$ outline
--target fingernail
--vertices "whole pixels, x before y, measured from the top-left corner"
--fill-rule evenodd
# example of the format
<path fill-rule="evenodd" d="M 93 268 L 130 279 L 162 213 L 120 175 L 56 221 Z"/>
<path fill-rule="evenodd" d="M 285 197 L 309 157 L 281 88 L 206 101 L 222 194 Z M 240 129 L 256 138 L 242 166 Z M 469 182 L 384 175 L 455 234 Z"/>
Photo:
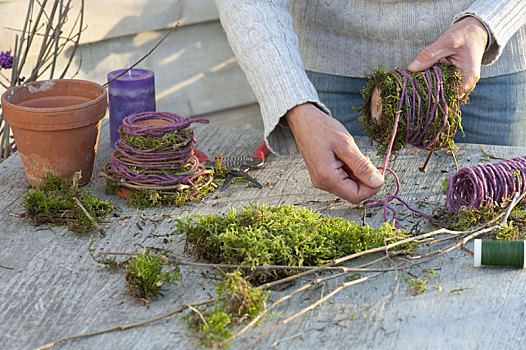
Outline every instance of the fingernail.
<path fill-rule="evenodd" d="M 382 186 L 384 182 L 384 178 L 378 170 L 376 170 L 370 178 L 370 183 L 374 188 Z"/>
<path fill-rule="evenodd" d="M 408 69 L 410 70 L 414 70 L 415 71 L 419 69 L 420 65 L 421 65 L 419 60 L 416 59 L 414 60 L 408 65 Z"/>

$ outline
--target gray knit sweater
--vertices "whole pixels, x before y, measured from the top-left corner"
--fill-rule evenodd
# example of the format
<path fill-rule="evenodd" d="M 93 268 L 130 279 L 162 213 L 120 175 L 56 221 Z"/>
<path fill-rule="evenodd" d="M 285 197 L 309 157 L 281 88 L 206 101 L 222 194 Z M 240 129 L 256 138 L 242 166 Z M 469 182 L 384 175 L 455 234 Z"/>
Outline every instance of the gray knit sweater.
<path fill-rule="evenodd" d="M 415 1 L 371 0 L 215 0 L 220 14 L 220 19 L 236 57 L 256 95 L 261 108 L 265 130 L 265 138 L 270 149 L 279 154 L 293 154 L 298 152 L 290 129 L 278 122 L 293 106 L 312 101 L 331 114 L 319 100 L 317 93 L 305 73 L 305 69 L 322 73 L 355 77 L 363 77 L 364 73 L 384 63 L 387 69 L 407 66 L 420 51 L 438 38 L 451 24 L 465 16 L 471 15 L 481 20 L 491 34 L 491 41 L 483 57 L 482 77 L 498 76 L 526 70 L 526 0 L 421 0 Z"/>

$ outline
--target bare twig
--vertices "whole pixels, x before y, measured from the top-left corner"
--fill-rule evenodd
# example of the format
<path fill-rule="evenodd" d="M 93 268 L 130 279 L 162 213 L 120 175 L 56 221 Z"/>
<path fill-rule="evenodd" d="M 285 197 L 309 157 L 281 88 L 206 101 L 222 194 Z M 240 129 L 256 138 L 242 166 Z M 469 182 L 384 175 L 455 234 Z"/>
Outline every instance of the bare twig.
<path fill-rule="evenodd" d="M 174 26 L 174 27 L 169 30 L 157 43 L 152 49 L 151 49 L 141 58 L 128 68 L 111 80 L 102 85 L 105 87 L 113 81 L 117 79 L 125 74 L 136 66 L 152 53 L 169 35 L 179 27 L 180 23 L 181 22 L 177 22 Z"/>
<path fill-rule="evenodd" d="M 188 305 L 188 308 L 197 314 L 206 327 L 208 327 L 208 324 L 206 320 L 200 311 L 194 307 L 190 305 Z"/>
<path fill-rule="evenodd" d="M 68 62 L 61 75 L 60 74 L 60 79 L 64 78 L 64 77 L 70 66 L 74 56 L 79 46 L 80 38 L 81 34 L 83 30 L 84 10 L 84 0 L 82 0 L 81 3 L 81 8 L 79 12 L 80 17 L 80 22 L 79 29 L 76 40 L 73 47 L 72 52 L 69 58 Z M 75 26 L 76 24 L 76 20 L 74 25 Z M 78 19 L 79 17 L 77 17 L 77 21 Z M 79 67 L 80 69 L 80 65 L 79 63 Z"/>
<path fill-rule="evenodd" d="M 121 331 L 151 323 L 174 315 L 183 311 L 191 306 L 196 306 L 208 304 L 215 302 L 219 300 L 218 298 L 214 298 L 205 301 L 188 304 L 183 304 L 179 307 L 169 312 L 159 316 L 153 318 L 138 322 L 129 324 L 118 325 L 113 327 L 98 331 L 87 333 L 70 336 L 63 337 L 59 339 L 39 347 L 35 348 L 35 350 L 42 350 L 50 348 L 58 344 L 66 341 L 80 338 L 84 338 L 92 336 L 111 332 L 117 330 L 121 330 Z"/>
<path fill-rule="evenodd" d="M 491 159 L 501 160 L 505 160 L 507 158 L 498 157 L 494 155 L 492 155 L 488 153 L 484 150 L 484 146 L 482 144 L 481 146 L 481 152 L 486 156 Z"/>
<path fill-rule="evenodd" d="M 259 270 L 267 271 L 272 270 L 309 270 L 317 268 L 319 266 L 300 266 L 278 265 L 265 265 L 261 266 L 230 264 L 196 263 L 198 262 L 186 262 L 178 260 L 170 259 L 167 257 L 168 262 L 173 265 L 188 266 L 208 268 L 229 269 L 236 269 Z M 377 263 L 380 261 L 386 259 L 384 257 L 374 260 L 373 262 L 365 264 L 358 267 L 347 267 L 341 266 L 335 267 L 327 267 L 322 269 L 322 271 L 337 271 L 342 273 L 357 272 L 384 272 L 393 271 L 393 268 L 381 269 L 371 269 L 365 268 L 365 265 L 369 266 Z M 133 256 L 139 256 L 143 254 L 135 251 L 133 252 L 98 252 L 96 257 L 108 255 Z M 148 247 L 142 247 L 148 249 Z"/>
<path fill-rule="evenodd" d="M 0 268 L 6 269 L 8 270 L 12 270 L 15 268 L 8 267 L 1 265 L 0 264 Z"/>
<path fill-rule="evenodd" d="M 339 292 L 347 287 L 364 282 L 371 278 L 376 277 L 382 273 L 379 273 L 369 277 L 365 277 L 355 280 L 343 283 L 335 289 L 323 297 L 293 315 L 289 317 L 277 324 L 273 327 L 262 334 L 257 338 L 245 347 L 243 349 L 250 349 L 262 339 L 269 334 L 298 317 L 315 308 L 321 304 L 326 301 Z"/>
<path fill-rule="evenodd" d="M 423 165 L 419 169 L 420 172 L 425 173 L 426 173 L 427 167 L 430 160 L 434 152 L 435 151 L 431 150 L 428 155 Z"/>
<path fill-rule="evenodd" d="M 98 231 L 101 235 L 103 237 L 107 236 L 102 228 L 93 218 L 82 204 L 76 197 L 73 197 L 74 200 L 78 206 L 83 212 L 88 219 L 90 220 L 93 225 Z"/>

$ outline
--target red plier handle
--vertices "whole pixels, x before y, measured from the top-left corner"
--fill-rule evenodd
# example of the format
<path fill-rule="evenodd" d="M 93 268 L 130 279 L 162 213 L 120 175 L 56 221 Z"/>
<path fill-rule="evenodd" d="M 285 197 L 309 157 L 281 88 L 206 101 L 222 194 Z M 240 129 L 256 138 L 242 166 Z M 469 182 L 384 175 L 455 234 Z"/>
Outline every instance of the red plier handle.
<path fill-rule="evenodd" d="M 253 158 L 256 159 L 261 159 L 264 163 L 265 159 L 265 155 L 266 157 L 270 152 L 270 151 L 267 146 L 265 141 L 263 141 L 255 150 L 253 154 Z"/>

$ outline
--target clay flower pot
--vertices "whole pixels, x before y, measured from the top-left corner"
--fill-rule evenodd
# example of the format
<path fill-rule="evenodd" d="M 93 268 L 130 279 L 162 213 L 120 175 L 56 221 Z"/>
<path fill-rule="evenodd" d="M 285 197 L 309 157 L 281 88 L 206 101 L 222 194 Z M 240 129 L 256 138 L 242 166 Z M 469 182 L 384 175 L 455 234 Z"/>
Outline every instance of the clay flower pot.
<path fill-rule="evenodd" d="M 5 121 L 11 125 L 21 159 L 29 184 L 34 186 L 40 183 L 40 179 L 43 174 L 49 171 L 63 178 L 70 178 L 76 171 L 81 171 L 82 177 L 79 184 L 87 184 L 91 178 L 98 143 L 101 121 L 107 111 L 107 92 L 101 85 L 88 81 L 68 79 L 58 79 L 30 83 L 18 86 L 7 91 L 1 96 L 1 103 Z"/>

